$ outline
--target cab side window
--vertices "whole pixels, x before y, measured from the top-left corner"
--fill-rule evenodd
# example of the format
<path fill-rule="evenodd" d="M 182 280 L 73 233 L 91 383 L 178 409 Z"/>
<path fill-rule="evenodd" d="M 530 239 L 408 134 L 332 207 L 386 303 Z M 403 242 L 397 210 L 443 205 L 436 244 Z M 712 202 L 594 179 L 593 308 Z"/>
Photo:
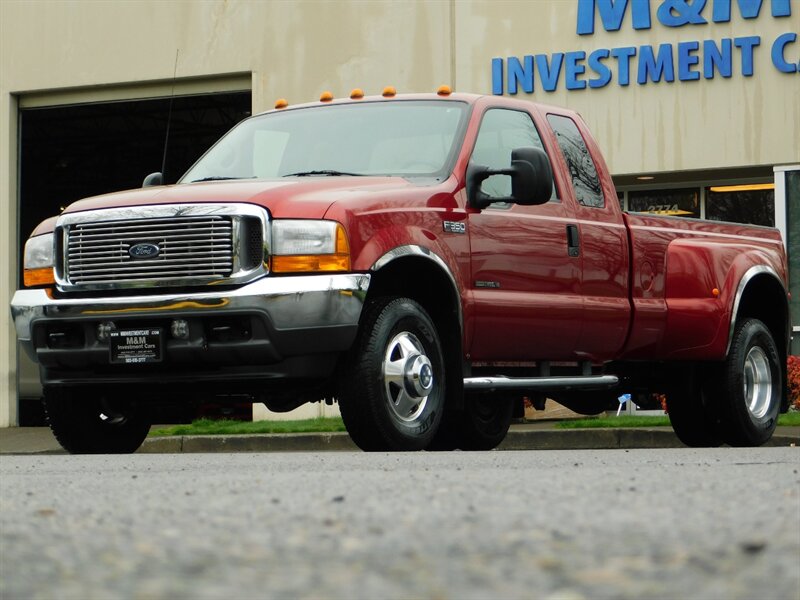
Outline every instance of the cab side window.
<path fill-rule="evenodd" d="M 599 208 L 604 208 L 605 202 L 596 167 L 590 154 L 585 142 L 573 120 L 563 116 L 550 114 L 546 117 L 556 135 L 557 141 L 568 167 L 577 201 L 584 206 Z"/>
<path fill-rule="evenodd" d="M 506 169 L 510 167 L 512 150 L 524 147 L 533 147 L 546 152 L 538 132 L 530 115 L 521 111 L 505 109 L 490 109 L 484 114 L 471 158 L 473 163 L 495 169 Z M 495 175 L 485 179 L 480 189 L 490 197 L 497 198 L 511 196 L 511 177 L 506 175 Z M 554 186 L 551 201 L 558 198 Z"/>

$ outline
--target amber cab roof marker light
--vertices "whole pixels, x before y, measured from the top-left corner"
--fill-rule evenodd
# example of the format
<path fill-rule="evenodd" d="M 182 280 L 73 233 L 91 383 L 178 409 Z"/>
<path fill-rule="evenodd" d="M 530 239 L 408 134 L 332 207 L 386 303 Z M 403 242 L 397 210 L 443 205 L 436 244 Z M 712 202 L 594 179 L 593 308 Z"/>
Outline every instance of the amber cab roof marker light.
<path fill-rule="evenodd" d="M 452 90 L 450 86 L 446 85 L 441 85 L 437 90 L 437 94 L 440 96 L 448 96 L 452 94 Z"/>
<path fill-rule="evenodd" d="M 334 98 L 332 93 L 329 91 L 324 91 L 320 96 L 319 100 L 321 101 L 319 102 L 331 102 Z"/>
<path fill-rule="evenodd" d="M 395 87 L 393 86 L 387 86 L 383 89 L 382 94 L 383 97 L 390 98 L 396 96 L 397 92 Z"/>
<path fill-rule="evenodd" d="M 351 91 L 350 96 L 351 99 L 363 99 L 364 97 L 364 91 L 360 88 L 356 88 Z"/>
<path fill-rule="evenodd" d="M 282 109 L 287 107 L 288 106 L 288 102 L 285 98 L 281 98 L 277 100 L 276 101 L 274 107 L 276 109 Z"/>

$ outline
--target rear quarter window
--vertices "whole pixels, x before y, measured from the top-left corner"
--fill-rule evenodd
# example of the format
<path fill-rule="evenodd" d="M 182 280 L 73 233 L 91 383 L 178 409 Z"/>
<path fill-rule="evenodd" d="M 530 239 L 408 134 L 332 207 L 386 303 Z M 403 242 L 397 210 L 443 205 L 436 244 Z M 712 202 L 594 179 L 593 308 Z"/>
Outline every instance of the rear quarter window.
<path fill-rule="evenodd" d="M 571 118 L 552 114 L 548 114 L 547 119 L 556 134 L 557 141 L 568 167 L 577 202 L 585 207 L 603 208 L 605 204 L 604 198 L 596 167 L 586 144 L 576 124 Z"/>

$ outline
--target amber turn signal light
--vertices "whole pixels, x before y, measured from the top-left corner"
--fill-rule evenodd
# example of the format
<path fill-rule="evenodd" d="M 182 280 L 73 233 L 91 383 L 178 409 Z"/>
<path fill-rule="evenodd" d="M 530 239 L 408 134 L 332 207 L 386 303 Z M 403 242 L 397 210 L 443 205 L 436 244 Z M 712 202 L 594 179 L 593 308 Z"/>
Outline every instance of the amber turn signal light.
<path fill-rule="evenodd" d="M 23 282 L 26 287 L 31 287 L 47 285 L 53 285 L 55 282 L 53 267 L 46 267 L 48 268 L 30 269 L 24 270 L 23 277 Z"/>
<path fill-rule="evenodd" d="M 336 228 L 336 233 L 334 253 L 330 254 L 276 255 L 271 256 L 271 270 L 276 273 L 309 272 L 342 272 L 351 270 L 351 263 L 349 242 L 343 226 L 339 224 Z"/>

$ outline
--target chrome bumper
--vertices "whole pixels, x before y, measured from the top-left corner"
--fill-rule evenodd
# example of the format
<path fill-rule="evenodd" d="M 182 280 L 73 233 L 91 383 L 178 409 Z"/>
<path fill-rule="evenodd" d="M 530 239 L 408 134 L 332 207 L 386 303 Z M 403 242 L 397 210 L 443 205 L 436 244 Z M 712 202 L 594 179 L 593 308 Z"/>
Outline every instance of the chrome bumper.
<path fill-rule="evenodd" d="M 233 290 L 211 292 L 92 298 L 51 298 L 44 289 L 18 290 L 11 301 L 11 310 L 18 338 L 32 358 L 37 358 L 32 339 L 33 326 L 37 321 L 60 320 L 110 320 L 115 318 L 149 316 L 178 316 L 182 314 L 223 315 L 228 311 L 260 313 L 266 316 L 277 330 L 308 330 L 336 326 L 357 326 L 370 278 L 369 274 L 338 274 L 283 277 L 267 277 Z"/>

